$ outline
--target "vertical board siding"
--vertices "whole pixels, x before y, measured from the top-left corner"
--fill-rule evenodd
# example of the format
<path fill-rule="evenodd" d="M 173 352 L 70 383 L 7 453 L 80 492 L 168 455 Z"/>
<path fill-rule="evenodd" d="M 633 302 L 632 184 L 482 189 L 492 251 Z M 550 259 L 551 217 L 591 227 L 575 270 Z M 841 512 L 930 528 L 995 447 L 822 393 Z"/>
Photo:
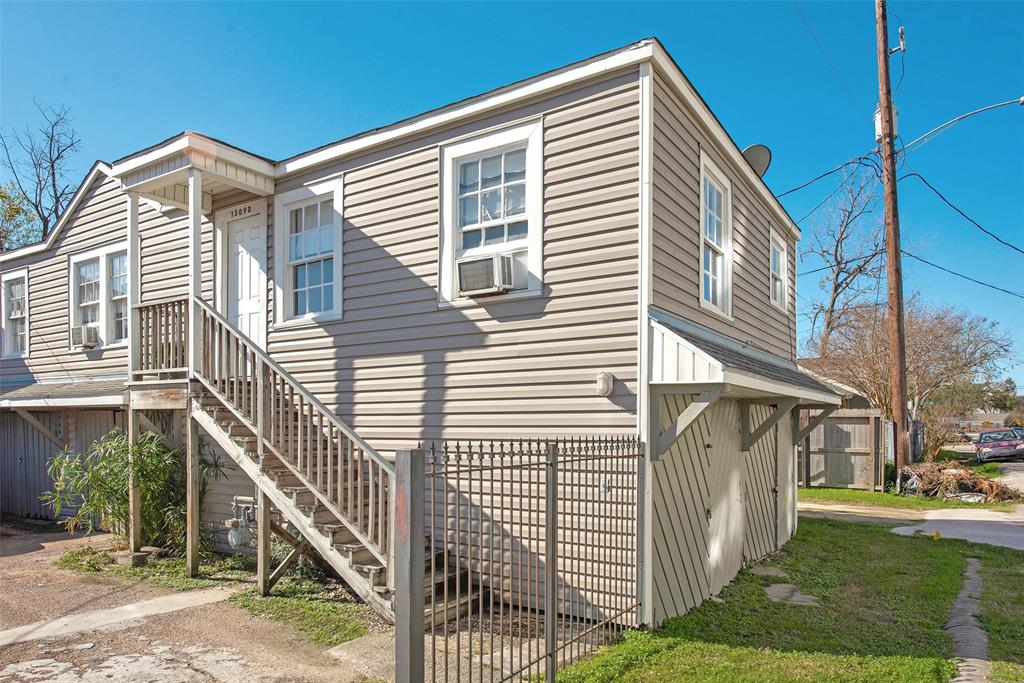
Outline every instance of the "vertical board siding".
<path fill-rule="evenodd" d="M 40 500 L 40 496 L 51 488 L 47 471 L 49 461 L 61 450 L 35 428 L 13 412 L 0 411 L 0 515 L 46 519 L 53 518 L 52 511 Z M 62 417 L 59 411 L 32 411 L 35 417 L 60 438 L 65 438 Z"/>
<path fill-rule="evenodd" d="M 230 546 L 227 535 L 229 530 L 225 525 L 226 520 L 232 518 L 232 501 L 235 496 L 254 496 L 256 491 L 254 483 L 214 441 L 203 437 L 201 451 L 203 459 L 208 462 L 217 461 L 221 468 L 221 476 L 209 479 L 202 495 L 200 522 L 203 533 L 209 536 L 215 551 L 223 553 L 236 553 L 240 551 Z M 253 539 L 255 539 L 255 527 L 253 527 Z"/>
<path fill-rule="evenodd" d="M 767 209 L 738 173 L 716 152 L 708 136 L 662 77 L 655 72 L 653 95 L 653 155 L 652 184 L 653 216 L 653 305 L 740 341 L 753 343 L 780 357 L 795 359 L 795 242 L 784 227 L 771 218 Z M 732 186 L 732 233 L 733 259 L 732 321 L 700 308 L 699 297 L 700 260 L 699 177 L 700 155 L 702 150 L 728 175 Z M 769 298 L 769 225 L 788 243 L 788 315 L 772 305 Z"/>
<path fill-rule="evenodd" d="M 344 171 L 343 276 L 344 320 L 321 325 L 272 329 L 269 344 L 272 355 L 371 444 L 383 450 L 414 446 L 423 439 L 594 433 L 635 429 L 637 345 L 637 250 L 639 114 L 636 72 L 501 115 L 510 122 L 535 113 L 544 116 L 544 293 L 540 297 L 457 308 L 438 308 L 440 146 L 452 139 L 451 133 L 366 160 L 354 160 L 301 179 L 304 184 Z M 598 397 L 593 387 L 599 370 L 610 370 L 617 379 L 612 397 Z M 464 132 L 488 129 L 486 120 Z"/>

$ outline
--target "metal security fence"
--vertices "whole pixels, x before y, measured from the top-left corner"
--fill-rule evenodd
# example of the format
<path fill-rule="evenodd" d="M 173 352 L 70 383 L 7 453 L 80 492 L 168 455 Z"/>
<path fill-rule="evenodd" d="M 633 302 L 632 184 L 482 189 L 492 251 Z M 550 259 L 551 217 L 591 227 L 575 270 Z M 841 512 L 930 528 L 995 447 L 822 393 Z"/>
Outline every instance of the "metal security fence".
<path fill-rule="evenodd" d="M 412 651 L 418 647 L 414 633 L 426 634 L 423 650 L 402 653 L 402 642 L 398 642 L 398 680 L 422 681 L 506 681 L 544 678 L 552 681 L 556 670 L 616 639 L 623 630 L 638 625 L 638 490 L 643 446 L 633 437 L 583 437 L 574 439 L 446 442 L 398 455 L 398 567 L 409 557 L 409 575 L 401 577 L 396 586 L 398 641 L 406 634 Z M 413 513 L 408 516 L 409 546 L 415 546 L 413 530 L 422 527 L 422 543 L 403 552 L 403 507 Z M 402 471 L 426 483 L 421 493 L 403 492 Z M 402 577 L 410 582 L 408 606 L 403 599 Z"/>

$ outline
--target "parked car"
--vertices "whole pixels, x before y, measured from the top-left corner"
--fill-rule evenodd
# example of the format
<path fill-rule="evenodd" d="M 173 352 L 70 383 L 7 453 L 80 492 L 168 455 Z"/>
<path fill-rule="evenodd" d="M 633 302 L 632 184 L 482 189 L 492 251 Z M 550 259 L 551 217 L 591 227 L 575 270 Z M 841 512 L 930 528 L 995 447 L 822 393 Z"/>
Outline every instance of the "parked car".
<path fill-rule="evenodd" d="M 1024 433 L 1013 428 L 990 429 L 981 432 L 975 445 L 976 459 L 980 462 L 987 460 L 996 459 L 1018 457 L 1024 456 Z"/>

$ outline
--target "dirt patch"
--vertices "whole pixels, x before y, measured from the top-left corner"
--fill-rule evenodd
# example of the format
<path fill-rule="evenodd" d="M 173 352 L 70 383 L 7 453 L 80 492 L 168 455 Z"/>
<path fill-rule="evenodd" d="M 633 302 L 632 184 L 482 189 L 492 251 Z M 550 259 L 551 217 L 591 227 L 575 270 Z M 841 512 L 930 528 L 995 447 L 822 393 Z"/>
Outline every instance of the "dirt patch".
<path fill-rule="evenodd" d="M 343 683 L 363 680 L 363 676 L 339 664 L 321 647 L 304 640 L 296 631 L 269 619 L 256 616 L 224 601 L 133 620 L 129 628 L 102 629 L 0 647 L 0 682 L 42 680 L 75 683 L 82 681 L 334 681 Z M 99 608 L 115 607 L 171 593 L 142 583 L 129 583 L 117 577 L 86 575 L 57 568 L 53 562 L 68 548 L 87 541 L 58 534 L 17 534 L 0 538 L 4 553 L 0 560 L 0 586 L 19 586 L 19 591 L 0 593 L 0 628 L 7 628 Z M 106 542 L 99 537 L 90 542 Z M 17 546 L 7 545 L 16 538 Z"/>

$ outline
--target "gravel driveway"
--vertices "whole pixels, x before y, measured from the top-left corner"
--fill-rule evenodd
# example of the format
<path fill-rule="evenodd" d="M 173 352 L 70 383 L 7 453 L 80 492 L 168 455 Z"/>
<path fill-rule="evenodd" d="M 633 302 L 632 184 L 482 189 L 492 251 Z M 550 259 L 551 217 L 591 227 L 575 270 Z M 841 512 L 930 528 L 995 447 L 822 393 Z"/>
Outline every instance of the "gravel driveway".
<path fill-rule="evenodd" d="M 259 618 L 225 601 L 145 617 L 77 634 L 29 641 L 0 648 L 0 682 L 27 681 L 85 682 L 90 681 L 337 681 L 341 683 L 360 681 L 362 677 L 341 666 L 320 647 L 301 639 L 293 630 L 267 619 Z M 106 540 L 99 536 L 89 541 L 56 533 L 24 532 L 0 524 L 0 630 L 86 611 L 127 605 L 165 595 L 170 592 L 108 576 L 91 576 L 59 569 L 53 563 L 66 548 L 79 544 Z"/>

